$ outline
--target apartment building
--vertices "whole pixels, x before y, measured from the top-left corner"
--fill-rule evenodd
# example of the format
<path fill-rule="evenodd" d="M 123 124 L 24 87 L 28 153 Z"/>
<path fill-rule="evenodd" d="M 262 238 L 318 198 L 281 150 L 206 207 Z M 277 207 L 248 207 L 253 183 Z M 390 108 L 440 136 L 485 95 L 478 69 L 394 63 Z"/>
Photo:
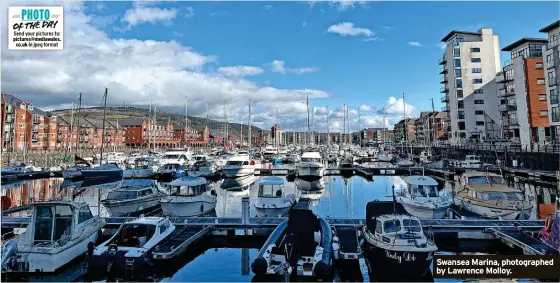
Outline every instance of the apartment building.
<path fill-rule="evenodd" d="M 539 30 L 538 32 L 547 33 L 548 43 L 542 47 L 545 64 L 545 84 L 548 106 L 548 116 L 550 125 L 552 142 L 560 143 L 560 93 L 560 21 L 557 21 Z"/>
<path fill-rule="evenodd" d="M 488 123 L 495 125 L 499 124 L 497 89 L 495 79 L 496 73 L 500 71 L 500 62 L 499 37 L 493 33 L 492 29 L 481 29 L 475 32 L 453 30 L 440 41 L 446 43 L 445 51 L 438 63 L 443 66 L 440 72 L 442 76 L 440 81 L 443 85 L 440 92 L 444 94 L 441 101 L 446 104 L 441 110 L 448 113 L 450 127 L 449 140 L 452 144 L 465 143 L 469 140 L 499 137 L 500 133 L 493 130 L 493 126 L 489 127 Z"/>
<path fill-rule="evenodd" d="M 394 125 L 394 141 L 397 142 L 412 142 L 416 140 L 416 126 L 415 126 L 417 118 L 408 118 L 401 120 Z"/>
<path fill-rule="evenodd" d="M 550 132 L 548 114 L 548 108 L 544 74 L 542 47 L 547 43 L 547 39 L 531 38 L 523 38 L 503 48 L 502 51 L 511 52 L 511 58 L 504 62 L 504 68 L 497 78 L 499 86 L 498 96 L 500 100 L 499 110 L 501 115 L 501 124 L 503 128 L 503 137 L 509 139 L 513 142 L 525 145 L 536 143 L 543 144 L 550 140 Z"/>
<path fill-rule="evenodd" d="M 159 123 L 155 124 L 150 122 L 150 120 L 138 118 L 139 119 L 120 119 L 118 124 L 125 129 L 126 145 L 131 146 L 146 146 L 150 144 L 154 144 L 157 146 L 164 146 L 175 147 L 181 145 L 181 140 L 174 136 L 174 124 L 169 122 L 165 123 Z"/>

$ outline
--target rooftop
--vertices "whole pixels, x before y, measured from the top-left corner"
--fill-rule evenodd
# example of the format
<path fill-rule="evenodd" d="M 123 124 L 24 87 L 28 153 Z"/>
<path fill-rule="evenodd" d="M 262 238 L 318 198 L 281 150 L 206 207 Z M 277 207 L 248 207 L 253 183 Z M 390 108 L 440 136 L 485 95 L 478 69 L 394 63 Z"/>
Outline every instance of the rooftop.
<path fill-rule="evenodd" d="M 560 20 L 557 21 L 539 30 L 539 32 L 541 32 L 546 33 L 555 29 L 556 28 L 560 27 Z"/>
<path fill-rule="evenodd" d="M 548 43 L 548 40 L 547 39 L 537 38 L 523 38 L 519 40 L 503 48 L 502 47 L 502 51 L 511 51 L 516 48 L 526 43 L 540 43 L 544 44 Z"/>
<path fill-rule="evenodd" d="M 478 32 L 461 31 L 453 30 L 443 38 L 441 40 L 442 42 L 446 42 L 452 37 L 456 34 L 460 34 L 475 35 L 482 35 L 482 33 Z"/>

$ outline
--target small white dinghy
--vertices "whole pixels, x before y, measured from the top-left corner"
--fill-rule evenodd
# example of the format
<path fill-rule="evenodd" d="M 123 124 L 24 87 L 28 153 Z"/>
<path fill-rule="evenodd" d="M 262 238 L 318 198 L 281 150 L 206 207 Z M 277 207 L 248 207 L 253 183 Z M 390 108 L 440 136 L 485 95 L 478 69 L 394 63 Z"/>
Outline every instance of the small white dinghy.
<path fill-rule="evenodd" d="M 206 214 L 215 209 L 217 201 L 217 194 L 207 183 L 206 179 L 202 177 L 186 176 L 175 180 L 168 184 L 168 196 L 163 198 L 160 202 L 162 207 L 163 214 L 167 216 L 178 216 L 183 217 L 198 216 Z"/>
<path fill-rule="evenodd" d="M 273 176 L 269 177 L 266 177 L 261 180 L 259 184 L 258 198 L 254 205 L 257 213 L 257 217 L 277 217 L 285 215 L 296 203 L 296 197 L 292 194 L 284 196 L 284 179 L 278 177 Z"/>
<path fill-rule="evenodd" d="M 2 273 L 53 273 L 76 258 L 86 253 L 89 243 L 97 240 L 100 230 L 105 224 L 103 219 L 92 215 L 89 206 L 85 203 L 62 201 L 48 201 L 30 204 L 31 214 L 31 221 L 24 232 L 5 242 L 2 254 Z"/>

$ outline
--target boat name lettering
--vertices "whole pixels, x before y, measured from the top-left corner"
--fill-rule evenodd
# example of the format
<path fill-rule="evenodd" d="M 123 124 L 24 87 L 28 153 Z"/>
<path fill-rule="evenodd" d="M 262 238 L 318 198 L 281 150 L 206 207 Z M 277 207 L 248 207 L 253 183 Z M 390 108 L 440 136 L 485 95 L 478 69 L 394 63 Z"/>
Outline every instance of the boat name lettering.
<path fill-rule="evenodd" d="M 416 256 L 414 254 L 406 252 L 401 255 L 397 254 L 397 252 L 395 252 L 391 253 L 390 251 L 386 250 L 385 253 L 386 253 L 386 257 L 389 258 L 397 260 L 400 264 L 403 260 L 406 261 L 414 261 L 416 260 Z"/>
<path fill-rule="evenodd" d="M 42 252 L 47 252 L 45 253 L 51 252 L 51 249 L 48 248 L 44 248 L 41 247 L 37 248 L 37 251 Z"/>

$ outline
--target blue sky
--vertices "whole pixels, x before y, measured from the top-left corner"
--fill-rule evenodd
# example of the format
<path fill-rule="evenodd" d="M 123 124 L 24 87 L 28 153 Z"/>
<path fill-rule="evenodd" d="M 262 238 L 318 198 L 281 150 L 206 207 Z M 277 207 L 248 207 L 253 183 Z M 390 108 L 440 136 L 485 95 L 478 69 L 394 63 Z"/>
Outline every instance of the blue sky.
<path fill-rule="evenodd" d="M 174 41 L 181 46 L 206 58 L 205 64 L 199 64 L 189 71 L 204 74 L 220 73 L 220 67 L 237 66 L 254 67 L 253 72 L 242 79 L 263 87 L 286 90 L 312 89 L 322 93 L 312 97 L 312 105 L 318 107 L 329 106 L 331 112 L 345 103 L 356 109 L 362 104 L 377 109 L 386 107 L 393 109 L 394 123 L 398 118 L 398 100 L 403 92 L 407 94 L 406 102 L 414 112 L 431 109 L 430 97 L 434 99 L 436 110 L 441 108 L 438 60 L 444 51 L 439 46 L 441 38 L 451 30 L 475 31 L 481 28 L 492 28 L 500 37 L 500 46 L 503 47 L 523 37 L 546 37 L 537 30 L 559 19 L 559 2 L 369 2 L 365 3 L 309 2 L 162 2 L 142 4 L 127 2 L 85 2 L 81 14 L 90 17 L 89 27 L 105 34 L 109 40 L 147 41 L 151 40 L 163 42 Z M 271 123 L 271 107 L 262 106 L 262 123 Z M 359 121 L 364 125 L 379 125 L 379 117 L 374 114 L 362 114 L 371 116 L 369 120 Z M 201 114 L 203 103 L 193 100 L 192 113 Z M 283 109 L 280 120 L 289 120 L 290 109 Z M 509 58 L 509 53 L 502 52 L 502 62 Z M 302 93 L 294 100 L 303 101 Z M 263 94 L 268 99 L 275 100 L 274 94 L 269 97 Z M 233 116 L 243 121 L 243 115 Z M 150 13 L 142 15 L 140 9 Z M 161 108 L 172 107 L 167 103 Z M 155 62 L 156 67 L 165 66 Z M 129 97 L 118 99 L 133 100 Z M 162 92 L 162 97 L 170 95 Z M 293 124 L 302 122 L 288 121 Z"/>

